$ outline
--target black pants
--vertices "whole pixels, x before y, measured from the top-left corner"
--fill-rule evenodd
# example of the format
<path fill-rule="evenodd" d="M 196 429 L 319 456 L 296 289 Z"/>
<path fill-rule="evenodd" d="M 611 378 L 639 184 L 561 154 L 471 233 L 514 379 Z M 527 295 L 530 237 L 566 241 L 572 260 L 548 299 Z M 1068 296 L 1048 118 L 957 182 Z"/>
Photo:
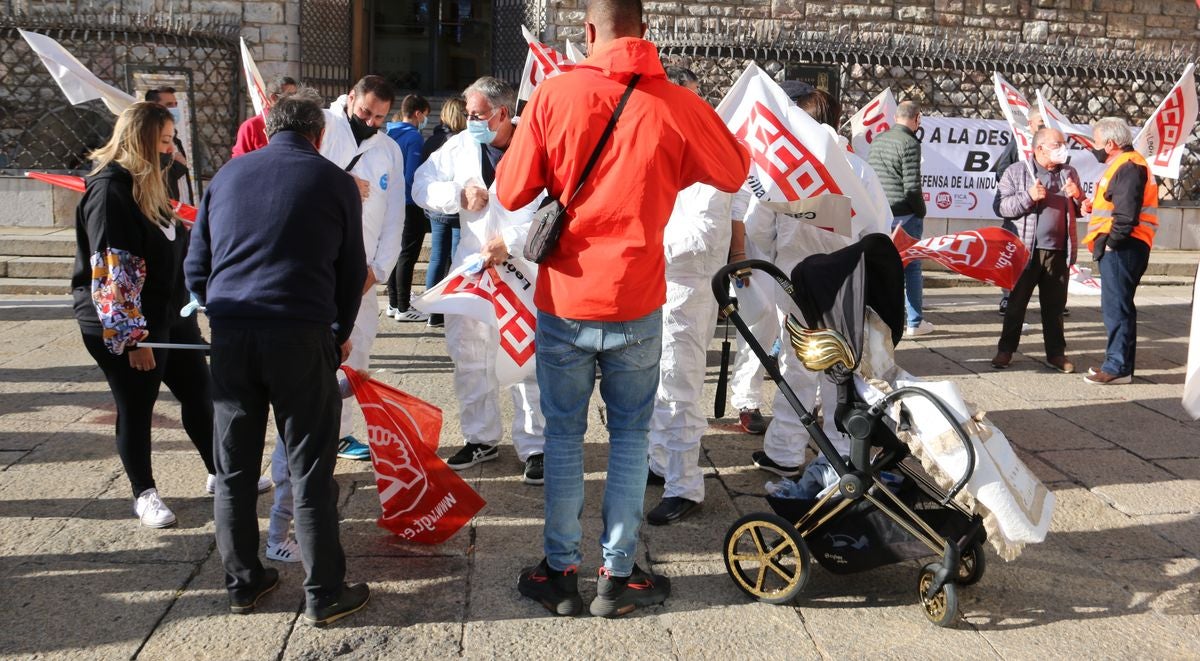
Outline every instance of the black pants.
<path fill-rule="evenodd" d="M 104 374 L 114 398 L 117 410 L 116 431 L 117 449 L 135 497 L 147 489 L 156 488 L 151 465 L 151 427 L 153 410 L 161 384 L 165 383 L 181 405 L 182 422 L 185 430 L 199 453 L 209 474 L 215 473 L 213 458 L 213 407 L 210 375 L 203 351 L 154 349 L 156 368 L 150 371 L 137 371 L 130 366 L 128 354 L 112 355 L 104 344 L 99 329 L 81 328 L 84 345 Z M 176 343 L 198 344 L 203 342 L 196 319 L 182 319 L 169 329 L 167 337 L 155 337 L 156 341 Z"/>
<path fill-rule="evenodd" d="M 1035 249 L 1028 265 L 1011 291 L 1004 319 L 1002 333 L 998 346 L 998 352 L 1015 352 L 1019 344 L 1026 313 L 1034 288 L 1038 289 L 1045 352 L 1047 359 L 1065 355 L 1064 323 L 1062 314 L 1067 302 L 1069 270 L 1065 251 Z"/>
<path fill-rule="evenodd" d="M 337 508 L 337 486 L 333 477 L 341 404 L 335 374 L 339 362 L 333 338 L 327 329 L 214 330 L 212 353 L 215 410 L 217 486 L 214 506 L 217 544 L 226 570 L 226 587 L 234 597 L 243 596 L 256 585 L 264 570 L 258 556 L 257 482 L 262 461 L 268 410 L 273 407 L 278 431 L 286 447 L 294 500 L 294 523 L 306 573 L 305 588 L 309 607 L 324 608 L 341 596 L 346 564 L 340 542 Z"/>
<path fill-rule="evenodd" d="M 414 272 L 425 237 L 430 228 L 429 221 L 422 208 L 414 204 L 407 205 L 402 233 L 401 251 L 396 265 L 388 280 L 387 287 L 389 306 L 404 311 L 409 308 Z"/>

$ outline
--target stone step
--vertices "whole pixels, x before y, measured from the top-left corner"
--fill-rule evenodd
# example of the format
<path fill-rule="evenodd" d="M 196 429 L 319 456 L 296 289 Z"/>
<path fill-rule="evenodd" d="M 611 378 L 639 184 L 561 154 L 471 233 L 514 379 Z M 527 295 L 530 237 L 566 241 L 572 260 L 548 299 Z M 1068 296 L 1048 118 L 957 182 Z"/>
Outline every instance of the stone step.
<path fill-rule="evenodd" d="M 74 257 L 32 257 L 22 256 L 20 257 L 13 257 L 5 262 L 5 277 L 23 279 L 52 279 L 69 280 L 72 274 L 74 266 Z"/>
<path fill-rule="evenodd" d="M 22 295 L 43 294 L 63 295 L 69 293 L 69 280 L 56 278 L 15 278 L 0 278 L 0 294 Z"/>
<path fill-rule="evenodd" d="M 41 235 L 17 234 L 0 232 L 0 255 L 19 256 L 52 257 L 74 257 L 76 244 L 73 231 Z"/>

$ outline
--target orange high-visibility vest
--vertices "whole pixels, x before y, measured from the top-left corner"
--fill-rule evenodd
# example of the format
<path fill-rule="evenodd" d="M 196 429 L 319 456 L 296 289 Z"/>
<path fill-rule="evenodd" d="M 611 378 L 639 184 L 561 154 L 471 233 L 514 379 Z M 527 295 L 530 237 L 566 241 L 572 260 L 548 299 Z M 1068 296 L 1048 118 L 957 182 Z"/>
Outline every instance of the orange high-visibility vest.
<path fill-rule="evenodd" d="M 1107 187 L 1116 171 L 1130 161 L 1147 170 L 1147 182 L 1144 189 L 1141 210 L 1131 233 L 1132 237 L 1142 241 L 1152 247 L 1154 238 L 1158 225 L 1157 215 L 1158 199 L 1157 185 L 1145 159 L 1140 153 L 1132 150 L 1121 153 L 1113 160 L 1098 183 L 1087 233 L 1084 242 L 1089 251 L 1093 250 L 1093 243 L 1097 237 L 1110 232 L 1113 219 L 1114 204 L 1105 198 Z"/>

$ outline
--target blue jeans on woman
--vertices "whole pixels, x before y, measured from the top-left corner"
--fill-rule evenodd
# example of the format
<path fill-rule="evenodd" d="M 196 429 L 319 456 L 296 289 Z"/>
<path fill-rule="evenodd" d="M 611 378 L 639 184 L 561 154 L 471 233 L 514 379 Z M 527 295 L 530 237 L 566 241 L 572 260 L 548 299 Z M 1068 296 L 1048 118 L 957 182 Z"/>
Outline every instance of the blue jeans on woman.
<path fill-rule="evenodd" d="M 918 327 L 923 320 L 922 306 L 923 302 L 923 278 L 921 260 L 915 260 L 904 268 L 904 286 L 907 327 Z M 897 225 L 903 225 L 905 232 L 915 239 L 920 240 L 923 234 L 923 219 L 913 214 L 895 216 L 892 225 L 893 231 Z"/>
<path fill-rule="evenodd" d="M 425 214 L 430 221 L 431 231 L 431 253 L 426 275 L 426 291 L 446 277 L 449 271 L 453 256 L 457 249 L 460 235 L 460 229 L 459 218 L 456 214 L 452 215 L 433 213 L 426 210 Z"/>
<path fill-rule="evenodd" d="M 1148 264 L 1150 246 L 1140 240 L 1129 238 L 1121 249 L 1105 251 L 1099 261 L 1101 291 L 1102 315 L 1107 334 L 1106 357 L 1100 371 L 1118 377 L 1133 375 L 1135 367 L 1137 328 L 1137 311 L 1134 302 L 1135 293 Z"/>
<path fill-rule="evenodd" d="M 539 310 L 536 331 L 536 367 L 545 422 L 544 483 L 545 514 L 544 549 L 550 569 L 560 571 L 581 565 L 582 514 L 584 503 L 584 435 L 587 429 L 588 408 L 598 371 L 600 376 L 600 392 L 605 406 L 610 445 L 602 513 L 604 528 L 600 541 L 605 567 L 615 576 L 630 576 L 634 565 L 648 471 L 648 434 L 659 378 L 662 323 L 661 309 L 641 318 L 624 322 L 568 320 Z"/>

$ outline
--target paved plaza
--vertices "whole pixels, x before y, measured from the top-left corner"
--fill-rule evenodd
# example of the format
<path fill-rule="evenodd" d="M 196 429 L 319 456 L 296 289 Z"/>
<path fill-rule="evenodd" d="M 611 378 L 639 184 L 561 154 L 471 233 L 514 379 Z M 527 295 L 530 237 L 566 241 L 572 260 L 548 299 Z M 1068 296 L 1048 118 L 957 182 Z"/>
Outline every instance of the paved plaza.
<path fill-rule="evenodd" d="M 516 592 L 517 571 L 541 558 L 542 490 L 523 484 L 511 445 L 502 445 L 501 458 L 464 474 L 488 503 L 469 527 L 438 547 L 404 543 L 375 526 L 379 504 L 368 464 L 339 461 L 343 543 L 348 555 L 348 579 L 369 581 L 374 595 L 366 611 L 322 631 L 300 625 L 302 569 L 281 563 L 282 584 L 251 616 L 230 616 L 213 536 L 212 501 L 204 492 L 205 470 L 180 426 L 178 406 L 164 389 L 156 415 L 154 465 L 159 489 L 180 520 L 174 529 L 140 528 L 112 437 L 114 410 L 100 373 L 84 350 L 66 297 L 0 297 L 0 655 L 17 658 L 144 659 L 440 659 L 455 658 L 774 659 L 781 658 L 1156 659 L 1200 657 L 1200 427 L 1180 408 L 1192 288 L 1160 285 L 1139 290 L 1140 332 L 1137 376 L 1131 386 L 1095 387 L 1044 367 L 1036 308 L 1011 369 L 996 372 L 989 364 L 1000 329 L 996 290 L 982 287 L 926 289 L 926 314 L 938 332 L 900 345 L 896 361 L 917 376 L 952 380 L 1004 430 L 1032 470 L 1055 491 L 1058 504 L 1049 538 L 1008 564 L 990 552 L 982 582 L 960 592 L 961 621 L 956 629 L 940 630 L 928 623 L 917 604 L 917 561 L 856 575 L 836 577 L 819 568 L 794 606 L 751 603 L 725 573 L 719 549 L 728 525 L 744 513 L 765 510 L 764 482 L 772 477 L 749 464 L 762 439 L 735 432 L 732 419 L 714 420 L 702 444 L 707 498 L 700 512 L 676 526 L 643 528 L 639 562 L 672 578 L 672 598 L 621 620 L 554 618 Z M 443 407 L 442 457 L 460 445 L 451 367 L 441 330 L 383 320 L 372 360 L 378 378 Z M 595 397 L 588 438 L 583 598 L 593 593 L 606 451 L 602 403 Z M 1068 352 L 1081 371 L 1099 363 L 1105 342 L 1098 297 L 1072 297 L 1067 325 Z M 719 358 L 719 335 L 710 352 L 705 408 L 710 412 Z M 647 510 L 659 501 L 661 487 L 648 488 Z M 269 493 L 258 504 L 265 532 Z"/>

